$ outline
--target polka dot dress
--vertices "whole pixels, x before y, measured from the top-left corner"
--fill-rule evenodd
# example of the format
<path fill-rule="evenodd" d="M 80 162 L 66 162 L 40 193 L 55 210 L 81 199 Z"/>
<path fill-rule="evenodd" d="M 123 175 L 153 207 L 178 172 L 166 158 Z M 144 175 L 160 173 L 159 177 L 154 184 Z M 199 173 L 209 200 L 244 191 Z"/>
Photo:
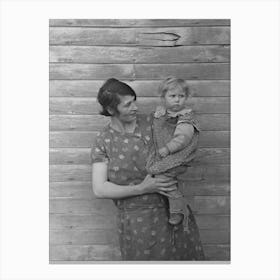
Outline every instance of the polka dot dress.
<path fill-rule="evenodd" d="M 204 255 L 199 236 L 199 232 L 193 215 L 190 212 L 189 223 L 189 232 L 183 231 L 183 225 L 173 226 L 168 223 L 168 200 L 164 196 L 154 193 L 114 200 L 118 210 L 117 217 L 120 247 L 123 260 L 204 260 Z M 147 174 L 145 167 L 147 158 L 149 153 L 149 147 L 152 143 L 151 128 L 151 121 L 150 116 L 142 115 L 138 115 L 136 127 L 134 133 L 121 133 L 115 130 L 108 125 L 98 134 L 91 154 L 92 158 L 92 162 L 108 162 L 108 180 L 119 185 L 133 185 L 141 183 Z"/>

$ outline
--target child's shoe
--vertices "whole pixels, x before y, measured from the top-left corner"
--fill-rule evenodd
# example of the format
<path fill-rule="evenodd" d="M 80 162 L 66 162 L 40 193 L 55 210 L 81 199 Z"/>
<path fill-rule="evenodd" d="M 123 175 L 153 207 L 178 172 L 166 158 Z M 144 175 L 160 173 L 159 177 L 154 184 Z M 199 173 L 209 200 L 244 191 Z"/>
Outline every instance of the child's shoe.
<path fill-rule="evenodd" d="M 177 225 L 181 223 L 183 219 L 184 215 L 180 213 L 170 213 L 169 223 L 173 225 Z"/>

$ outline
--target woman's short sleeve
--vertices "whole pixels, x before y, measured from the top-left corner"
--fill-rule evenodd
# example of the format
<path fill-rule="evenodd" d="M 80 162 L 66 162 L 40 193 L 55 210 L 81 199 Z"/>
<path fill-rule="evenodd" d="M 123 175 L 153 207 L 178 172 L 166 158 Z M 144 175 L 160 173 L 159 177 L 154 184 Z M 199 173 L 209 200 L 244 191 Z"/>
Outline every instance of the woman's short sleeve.
<path fill-rule="evenodd" d="M 101 162 L 108 162 L 108 157 L 106 152 L 105 143 L 103 138 L 101 134 L 98 134 L 92 147 L 91 152 L 91 161 L 92 163 Z"/>

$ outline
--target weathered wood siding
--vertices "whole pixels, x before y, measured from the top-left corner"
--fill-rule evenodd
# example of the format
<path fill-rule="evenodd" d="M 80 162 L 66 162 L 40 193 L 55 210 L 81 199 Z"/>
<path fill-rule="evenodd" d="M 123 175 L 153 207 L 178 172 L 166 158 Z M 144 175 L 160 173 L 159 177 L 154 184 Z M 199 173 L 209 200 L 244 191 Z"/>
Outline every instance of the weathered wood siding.
<path fill-rule="evenodd" d="M 185 194 L 196 213 L 206 254 L 209 260 L 229 260 L 230 256 L 230 24 L 229 20 L 81 20 L 50 20 L 49 38 L 50 80 L 50 240 L 50 261 L 77 261 L 118 260 L 120 256 L 115 225 L 115 208 L 110 200 L 95 199 L 91 187 L 90 149 L 97 131 L 108 121 L 98 114 L 99 107 L 96 101 L 97 90 L 108 77 L 118 78 L 130 84 L 137 91 L 140 111 L 150 112 L 158 102 L 157 89 L 159 82 L 167 76 L 172 75 L 188 80 L 193 94 L 188 103 L 194 108 L 202 128 L 198 158 L 186 174 L 181 178 Z"/>

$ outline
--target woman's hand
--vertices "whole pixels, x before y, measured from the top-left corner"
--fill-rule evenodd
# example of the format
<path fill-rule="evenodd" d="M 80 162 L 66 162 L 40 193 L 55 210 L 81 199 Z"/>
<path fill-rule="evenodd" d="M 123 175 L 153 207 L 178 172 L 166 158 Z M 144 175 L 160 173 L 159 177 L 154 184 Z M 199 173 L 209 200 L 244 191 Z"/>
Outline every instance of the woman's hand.
<path fill-rule="evenodd" d="M 174 185 L 178 182 L 172 178 L 162 175 L 161 175 L 154 177 L 150 176 L 152 175 L 147 175 L 140 185 L 141 191 L 143 194 L 146 193 L 153 193 L 157 192 L 167 196 L 169 195 L 167 193 L 171 191 L 176 189 L 176 185 Z"/>

